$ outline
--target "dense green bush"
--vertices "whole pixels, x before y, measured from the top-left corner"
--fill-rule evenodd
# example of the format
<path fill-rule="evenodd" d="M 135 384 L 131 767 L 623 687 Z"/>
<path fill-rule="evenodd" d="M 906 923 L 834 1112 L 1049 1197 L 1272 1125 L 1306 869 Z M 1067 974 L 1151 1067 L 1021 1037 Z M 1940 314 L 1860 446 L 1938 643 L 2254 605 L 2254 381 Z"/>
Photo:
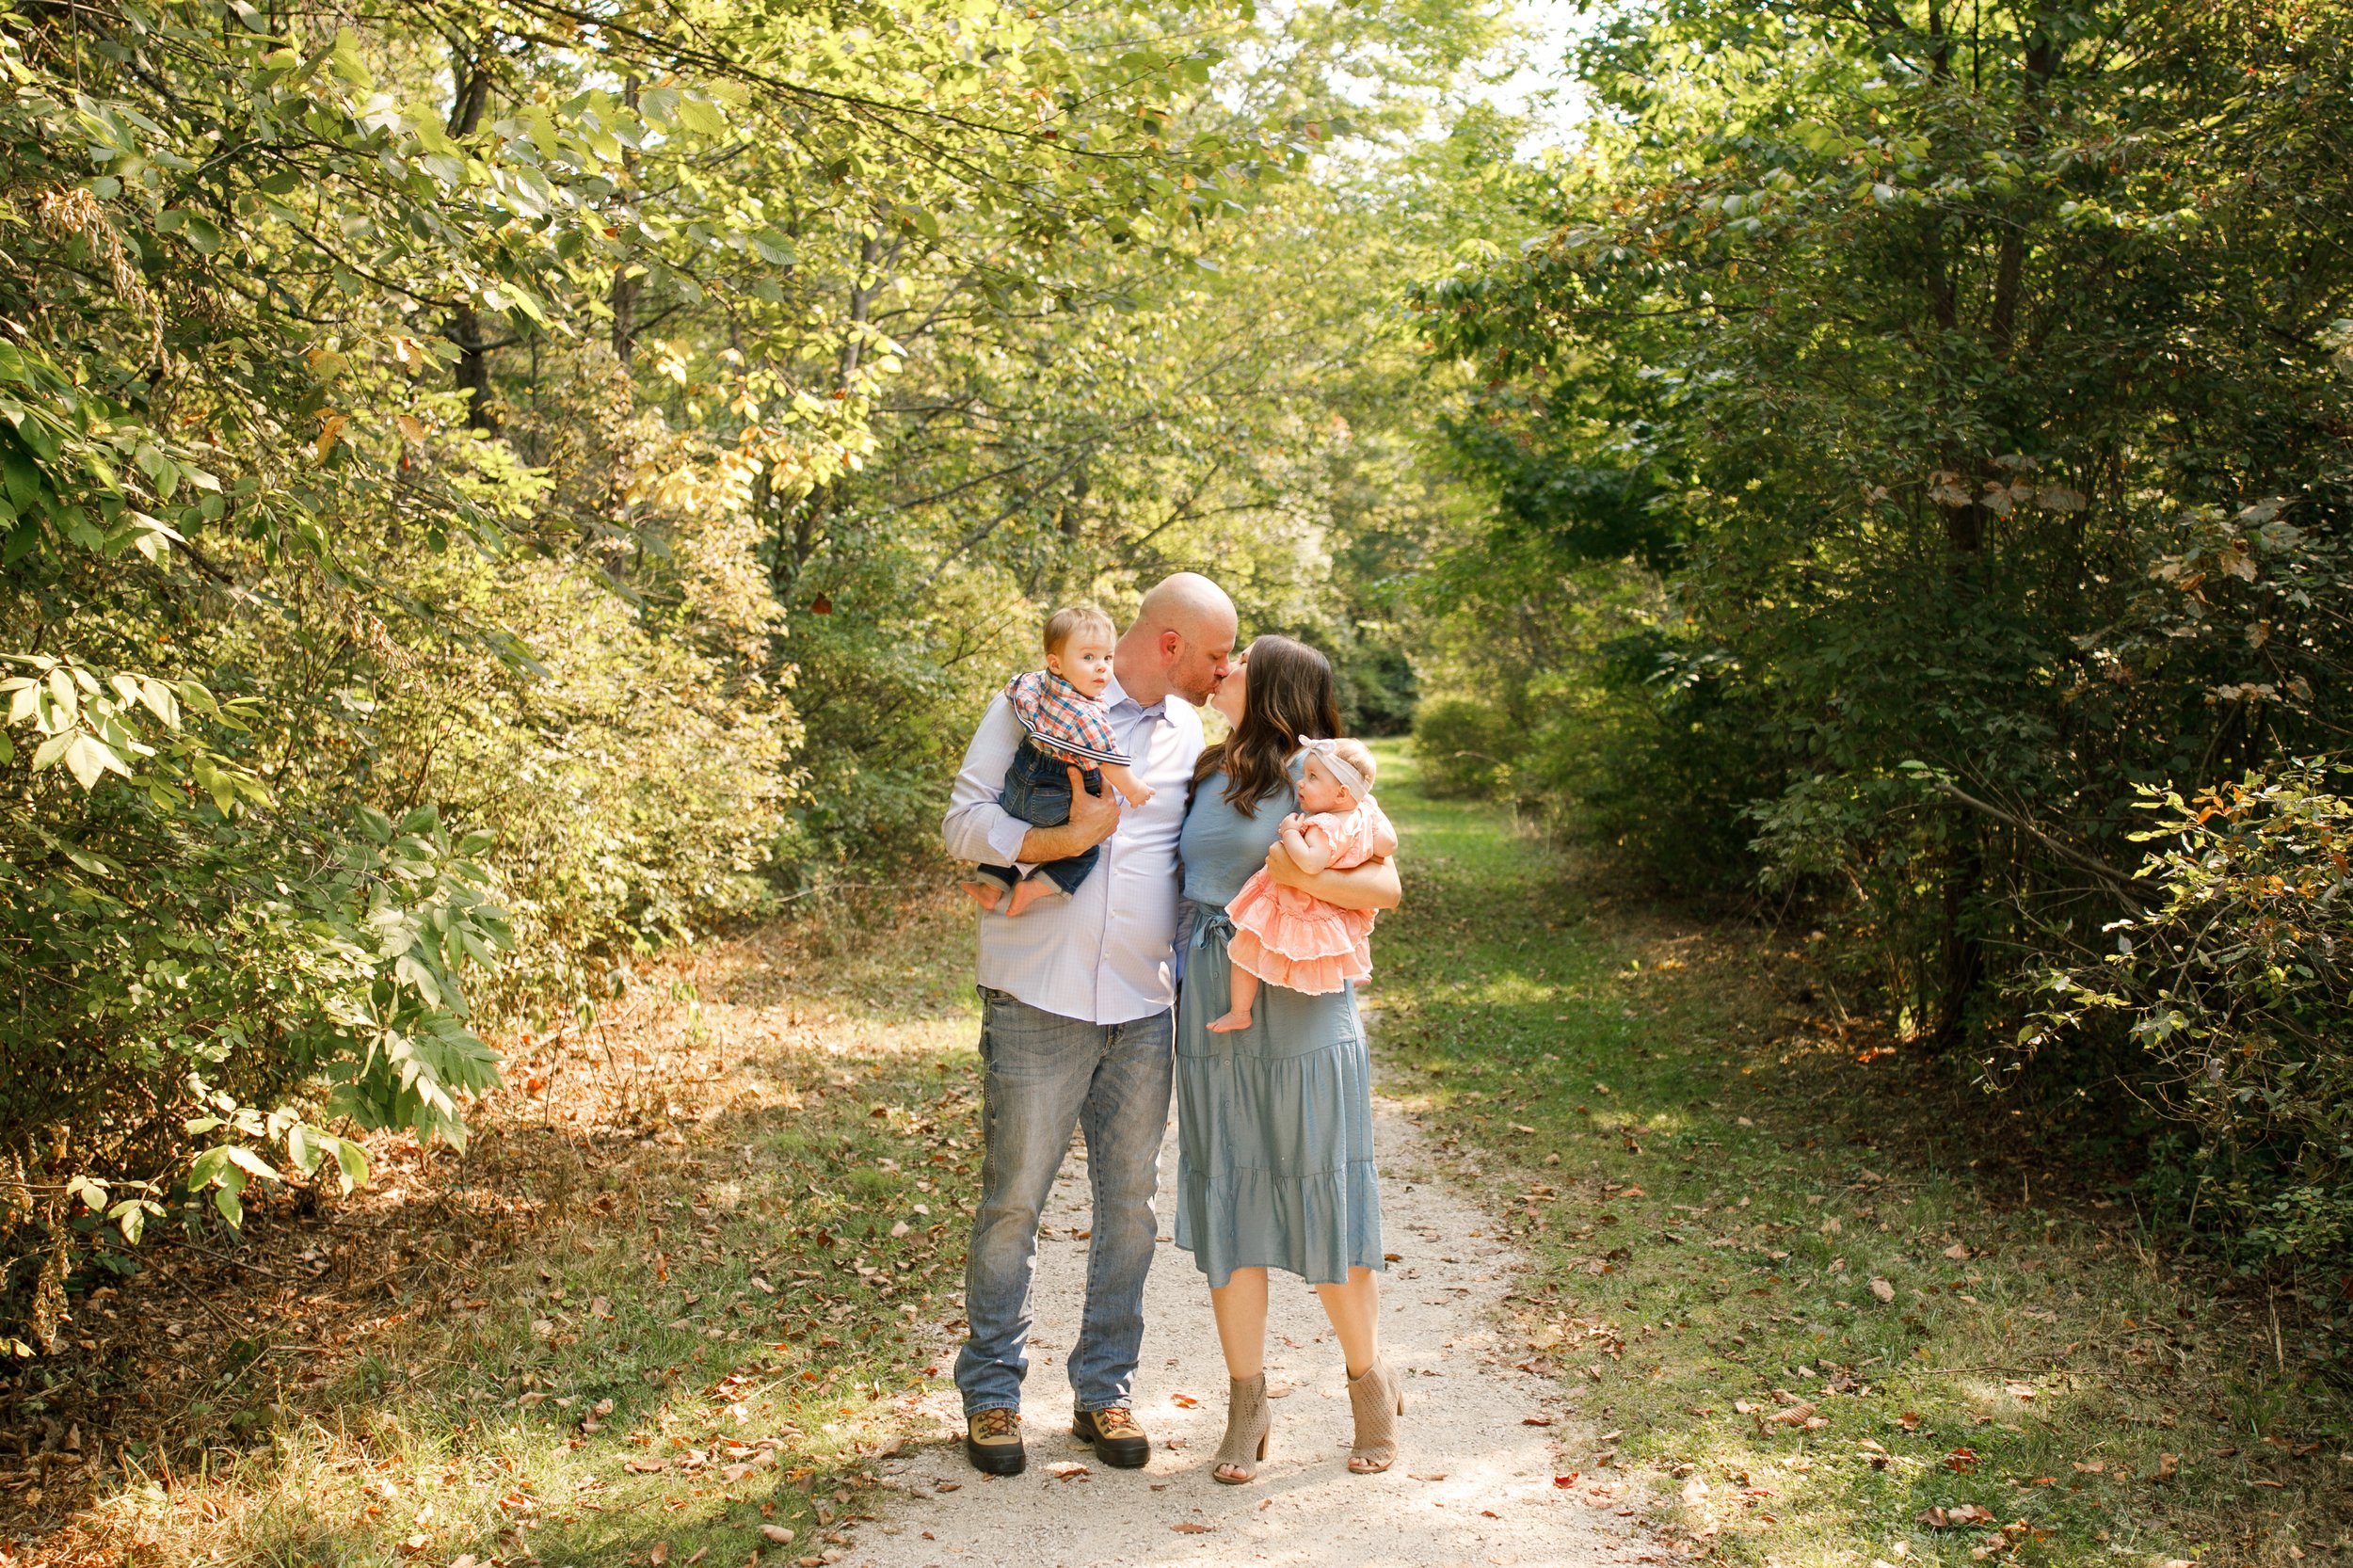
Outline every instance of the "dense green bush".
<path fill-rule="evenodd" d="M 1335 660 L 1335 675 L 1343 728 L 1352 735 L 1380 737 L 1408 734 L 1414 728 L 1419 698 L 1419 677 L 1407 654 L 1398 648 L 1357 643 L 1341 650 Z"/>
<path fill-rule="evenodd" d="M 1785 760 L 1768 739 L 1763 704 L 1737 661 L 1707 646 L 1688 646 L 1657 628 L 1644 628 L 1603 645 L 1590 671 L 1573 670 L 1560 678 L 1524 774 L 1579 840 L 1607 848 L 1626 867 L 1666 889 L 1701 894 L 1742 894 L 1753 889 L 1762 864 L 1753 847 L 1756 804 L 1771 796 Z"/>
<path fill-rule="evenodd" d="M 2152 788 L 2143 798 L 2160 820 L 2134 837 L 2157 842 L 2137 876 L 2148 887 L 2130 914 L 2092 931 L 2071 932 L 2074 961 L 2038 976 L 2041 1004 L 2013 1048 L 2024 1059 L 2086 1028 L 2123 1026 L 2146 1061 L 2142 1090 L 2194 1134 L 2176 1219 L 2187 1223 L 2201 1209 L 2235 1254 L 2254 1264 L 2353 1254 L 2353 800 L 2330 787 L 2345 772 L 2308 762 L 2216 787 L 2194 798 Z"/>
<path fill-rule="evenodd" d="M 1424 704 L 1414 726 L 1414 751 L 1422 788 L 1436 797 L 1515 798 L 1519 784 L 1515 765 L 1525 753 L 1526 734 L 1508 714 L 1485 703 L 1456 697 Z"/>

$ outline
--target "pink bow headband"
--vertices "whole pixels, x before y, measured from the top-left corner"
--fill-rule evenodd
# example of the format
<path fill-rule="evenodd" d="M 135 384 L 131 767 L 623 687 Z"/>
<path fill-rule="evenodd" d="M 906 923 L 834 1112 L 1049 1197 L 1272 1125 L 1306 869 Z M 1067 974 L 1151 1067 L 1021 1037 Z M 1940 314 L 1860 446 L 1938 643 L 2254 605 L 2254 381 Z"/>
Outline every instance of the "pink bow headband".
<path fill-rule="evenodd" d="M 1360 805 L 1369 798 L 1370 792 L 1367 782 L 1356 769 L 1337 752 L 1337 741 L 1329 739 L 1309 739 L 1302 741 L 1298 758 L 1303 762 L 1311 756 L 1318 760 L 1337 780 L 1345 787 Z"/>

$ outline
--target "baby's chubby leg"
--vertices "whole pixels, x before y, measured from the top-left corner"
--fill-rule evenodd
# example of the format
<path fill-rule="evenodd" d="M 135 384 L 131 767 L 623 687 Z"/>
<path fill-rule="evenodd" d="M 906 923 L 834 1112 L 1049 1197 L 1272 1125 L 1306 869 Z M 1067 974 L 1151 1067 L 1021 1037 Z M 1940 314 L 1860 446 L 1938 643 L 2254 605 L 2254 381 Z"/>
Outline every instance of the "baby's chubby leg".
<path fill-rule="evenodd" d="M 1260 984 L 1259 977 L 1243 968 L 1229 962 L 1229 1009 L 1225 1015 L 1208 1024 L 1207 1028 L 1212 1032 L 1235 1032 L 1248 1030 L 1252 1026 L 1255 1002 Z"/>

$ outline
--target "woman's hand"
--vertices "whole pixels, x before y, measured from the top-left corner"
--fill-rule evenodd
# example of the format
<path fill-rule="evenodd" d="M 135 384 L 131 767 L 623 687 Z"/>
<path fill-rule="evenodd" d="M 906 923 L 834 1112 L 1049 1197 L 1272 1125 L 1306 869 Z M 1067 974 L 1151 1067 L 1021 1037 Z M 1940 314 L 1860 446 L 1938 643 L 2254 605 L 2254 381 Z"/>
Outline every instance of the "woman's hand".
<path fill-rule="evenodd" d="M 1310 874 L 1298 865 L 1280 840 L 1270 850 L 1264 866 L 1271 880 L 1342 908 L 1375 911 L 1393 909 L 1401 902 L 1401 885 L 1392 859 L 1374 859 L 1347 870 L 1327 870 Z"/>

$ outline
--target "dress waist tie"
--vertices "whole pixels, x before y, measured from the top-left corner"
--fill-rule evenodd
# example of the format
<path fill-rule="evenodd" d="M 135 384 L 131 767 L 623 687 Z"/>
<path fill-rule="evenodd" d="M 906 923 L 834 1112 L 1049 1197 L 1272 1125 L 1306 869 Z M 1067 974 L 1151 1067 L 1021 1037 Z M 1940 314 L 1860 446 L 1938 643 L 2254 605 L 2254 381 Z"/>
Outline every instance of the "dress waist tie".
<path fill-rule="evenodd" d="M 1187 900 L 1192 906 L 1191 928 L 1186 957 L 1185 973 L 1187 984 L 1198 984 L 1202 972 L 1201 965 L 1210 939 L 1216 937 L 1222 947 L 1229 944 L 1237 929 L 1225 907 Z M 1207 1037 L 1214 1054 L 1223 1056 L 1232 1053 L 1237 1035 L 1209 1032 Z"/>

